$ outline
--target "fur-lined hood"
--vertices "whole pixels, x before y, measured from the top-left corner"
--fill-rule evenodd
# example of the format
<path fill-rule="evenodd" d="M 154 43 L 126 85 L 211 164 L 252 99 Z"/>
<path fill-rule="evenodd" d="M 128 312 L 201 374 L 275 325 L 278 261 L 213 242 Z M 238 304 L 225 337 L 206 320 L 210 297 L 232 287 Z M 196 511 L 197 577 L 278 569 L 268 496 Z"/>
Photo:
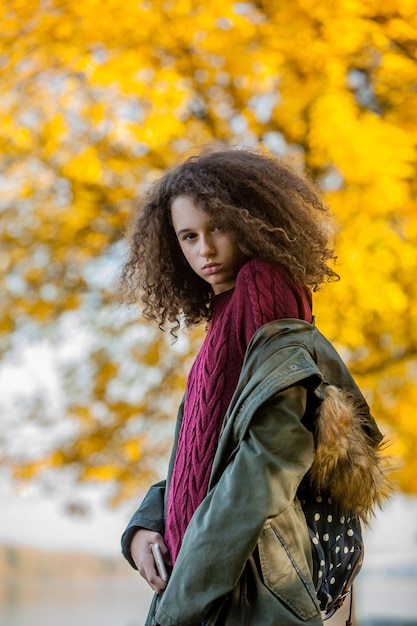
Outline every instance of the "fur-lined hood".
<path fill-rule="evenodd" d="M 363 410 L 363 403 L 347 392 L 332 385 L 325 385 L 324 398 L 321 402 L 315 416 L 314 429 L 316 452 L 315 459 L 309 474 L 312 490 L 330 495 L 341 512 L 347 515 L 357 515 L 367 524 L 374 511 L 392 493 L 393 485 L 387 474 L 392 470 L 391 458 L 383 454 L 385 446 L 384 439 L 376 444 L 367 433 L 364 427 L 369 419 L 369 413 Z"/>

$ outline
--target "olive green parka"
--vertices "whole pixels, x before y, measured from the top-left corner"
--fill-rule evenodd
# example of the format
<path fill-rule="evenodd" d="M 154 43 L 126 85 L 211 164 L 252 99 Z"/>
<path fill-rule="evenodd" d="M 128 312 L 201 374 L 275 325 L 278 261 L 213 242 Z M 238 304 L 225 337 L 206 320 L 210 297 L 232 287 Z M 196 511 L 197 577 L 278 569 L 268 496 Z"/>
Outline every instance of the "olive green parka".
<path fill-rule="evenodd" d="M 207 619 L 207 626 L 321 626 L 322 618 L 312 579 L 312 559 L 310 539 L 304 515 L 297 496 L 300 483 L 318 469 L 319 480 L 327 484 L 312 485 L 318 490 L 323 487 L 353 513 L 364 517 L 386 494 L 387 486 L 378 451 L 382 437 L 356 384 L 336 351 L 313 324 L 293 318 L 268 323 L 257 331 L 249 344 L 239 380 L 224 421 L 214 461 L 207 494 L 190 521 L 166 590 L 152 601 L 146 626 L 197 626 Z M 179 410 L 175 439 L 167 480 L 152 486 L 121 537 L 123 554 L 135 568 L 130 552 L 130 542 L 138 528 L 146 528 L 164 534 L 166 502 L 182 415 L 183 403 Z M 354 432 L 348 422 L 332 432 L 337 418 L 331 411 L 324 419 L 331 428 L 332 459 L 345 444 L 352 467 L 346 468 L 343 459 L 329 469 L 327 458 L 318 459 L 317 409 L 322 405 L 329 385 L 356 399 L 351 417 Z M 355 484 L 349 493 L 356 502 L 346 502 L 345 472 Z M 361 434 L 360 451 L 356 452 L 358 423 Z"/>

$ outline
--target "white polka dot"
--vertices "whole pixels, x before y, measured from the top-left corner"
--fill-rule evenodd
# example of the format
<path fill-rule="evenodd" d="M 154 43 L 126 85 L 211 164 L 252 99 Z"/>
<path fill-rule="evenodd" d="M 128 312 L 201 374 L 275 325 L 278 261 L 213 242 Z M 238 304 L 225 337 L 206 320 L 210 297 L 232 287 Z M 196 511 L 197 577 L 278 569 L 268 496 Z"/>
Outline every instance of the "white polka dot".
<path fill-rule="evenodd" d="M 347 547 L 344 548 L 344 553 L 347 554 L 349 552 L 349 548 Z"/>
<path fill-rule="evenodd" d="M 321 496 L 317 496 L 316 499 L 317 502 L 322 502 L 322 498 Z"/>
<path fill-rule="evenodd" d="M 323 574 L 324 573 L 320 570 L 318 573 L 318 577 L 321 578 L 322 578 Z"/>
<path fill-rule="evenodd" d="M 347 565 L 347 569 L 350 570 L 352 566 L 350 563 Z"/>
<path fill-rule="evenodd" d="M 332 522 L 332 515 L 328 515 L 327 518 L 327 520 L 329 523 Z"/>
<path fill-rule="evenodd" d="M 317 521 L 320 519 L 320 514 L 318 513 L 317 512 L 314 516 L 314 520 Z"/>
<path fill-rule="evenodd" d="M 330 584 L 334 584 L 335 583 L 335 579 L 333 576 L 330 580 Z"/>
<path fill-rule="evenodd" d="M 350 536 L 350 537 L 354 535 L 354 533 L 352 529 L 350 529 L 347 531 L 347 535 Z"/>
<path fill-rule="evenodd" d="M 337 568 L 341 566 L 341 563 L 338 563 L 336 567 L 337 567 Z"/>
<path fill-rule="evenodd" d="M 350 550 L 351 554 L 353 552 L 355 552 L 355 547 L 352 547 Z"/>
<path fill-rule="evenodd" d="M 315 537 L 313 537 L 312 541 L 316 546 L 319 542 L 318 539 Z"/>
<path fill-rule="evenodd" d="M 344 524 L 345 522 L 345 518 L 343 515 L 340 519 L 340 523 Z"/>
<path fill-rule="evenodd" d="M 325 566 L 325 561 L 323 560 L 320 561 L 320 566 L 323 567 Z"/>
<path fill-rule="evenodd" d="M 336 540 L 337 541 L 340 539 L 341 535 L 337 535 Z"/>
<path fill-rule="evenodd" d="M 328 503 L 331 504 L 332 503 L 332 499 L 330 496 L 328 499 Z"/>
<path fill-rule="evenodd" d="M 329 570 L 332 570 L 334 566 L 332 563 L 330 563 L 329 568 Z"/>
<path fill-rule="evenodd" d="M 338 545 L 335 549 L 335 553 L 338 553 L 340 551 L 340 547 Z"/>
<path fill-rule="evenodd" d="M 327 542 L 329 539 L 329 535 L 330 534 L 326 533 L 323 536 L 323 541 Z"/>

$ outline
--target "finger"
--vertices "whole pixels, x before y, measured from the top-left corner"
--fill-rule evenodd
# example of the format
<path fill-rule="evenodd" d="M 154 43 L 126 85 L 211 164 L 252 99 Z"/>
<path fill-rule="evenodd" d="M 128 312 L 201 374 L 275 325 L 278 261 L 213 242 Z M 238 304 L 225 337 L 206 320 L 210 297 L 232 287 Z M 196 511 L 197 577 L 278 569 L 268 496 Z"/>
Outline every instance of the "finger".
<path fill-rule="evenodd" d="M 155 592 L 159 593 L 166 588 L 167 583 L 159 576 L 156 566 L 154 558 L 149 545 L 149 549 L 146 552 L 142 557 L 138 570 L 141 575 L 148 583 Z"/>
<path fill-rule="evenodd" d="M 167 582 L 163 581 L 156 570 L 155 565 L 149 570 L 147 572 L 146 580 L 153 590 L 157 593 L 159 593 L 165 589 L 167 585 Z"/>
<path fill-rule="evenodd" d="M 158 542 L 160 546 L 162 555 L 164 559 L 164 561 L 170 565 L 171 565 L 170 553 L 169 552 L 168 548 L 165 543 L 162 539 L 159 541 Z"/>

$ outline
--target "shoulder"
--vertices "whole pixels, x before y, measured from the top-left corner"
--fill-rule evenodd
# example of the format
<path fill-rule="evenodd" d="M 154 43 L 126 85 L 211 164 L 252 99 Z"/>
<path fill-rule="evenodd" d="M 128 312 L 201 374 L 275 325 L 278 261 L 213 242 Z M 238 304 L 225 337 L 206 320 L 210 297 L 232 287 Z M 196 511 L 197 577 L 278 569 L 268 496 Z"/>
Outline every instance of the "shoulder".
<path fill-rule="evenodd" d="M 290 285 L 295 286 L 294 282 L 286 269 L 282 266 L 269 261 L 256 259 L 251 259 L 242 266 L 237 276 L 236 283 L 236 287 L 248 288 L 248 284 L 264 288 L 269 285 L 271 286 L 277 282 Z"/>
<path fill-rule="evenodd" d="M 276 319 L 289 318 L 296 318 L 311 321 L 311 303 L 309 292 L 295 283 L 289 272 L 282 266 L 272 262 L 258 259 L 252 259 L 243 266 L 238 274 L 236 281 L 236 297 L 242 308 L 248 308 L 252 311 L 258 326 Z"/>

